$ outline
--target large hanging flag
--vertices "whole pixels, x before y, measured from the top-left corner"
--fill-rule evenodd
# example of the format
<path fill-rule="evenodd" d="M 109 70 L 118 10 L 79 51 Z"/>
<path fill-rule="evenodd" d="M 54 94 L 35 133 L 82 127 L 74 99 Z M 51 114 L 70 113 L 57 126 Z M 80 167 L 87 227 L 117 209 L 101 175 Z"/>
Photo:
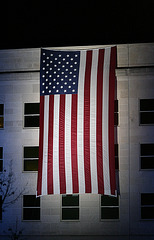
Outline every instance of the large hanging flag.
<path fill-rule="evenodd" d="M 39 152 L 38 182 L 37 191 L 37 195 L 59 194 L 89 193 L 111 195 L 115 195 L 115 169 L 114 146 L 114 98 L 115 78 L 116 56 L 116 47 L 108 47 L 104 49 L 100 49 L 73 51 L 62 51 L 41 49 L 40 80 L 40 129 Z"/>

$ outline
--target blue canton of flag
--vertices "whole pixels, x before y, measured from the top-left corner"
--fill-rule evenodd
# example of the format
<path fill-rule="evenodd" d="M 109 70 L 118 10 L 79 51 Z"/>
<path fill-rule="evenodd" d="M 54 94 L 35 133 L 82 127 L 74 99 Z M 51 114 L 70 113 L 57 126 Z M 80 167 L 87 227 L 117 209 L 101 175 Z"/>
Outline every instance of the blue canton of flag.
<path fill-rule="evenodd" d="M 64 94 L 77 94 L 78 88 L 78 76 L 79 72 L 80 56 L 80 52 L 78 51 L 51 51 L 43 49 L 41 55 L 41 59 L 40 80 L 40 94 L 43 95 Z"/>

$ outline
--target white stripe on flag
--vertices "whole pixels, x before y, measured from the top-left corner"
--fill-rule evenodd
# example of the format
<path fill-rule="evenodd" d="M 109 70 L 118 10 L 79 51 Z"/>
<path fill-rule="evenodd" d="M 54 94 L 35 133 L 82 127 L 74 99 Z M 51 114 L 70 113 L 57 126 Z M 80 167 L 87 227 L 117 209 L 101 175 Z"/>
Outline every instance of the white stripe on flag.
<path fill-rule="evenodd" d="M 98 50 L 93 50 L 92 61 L 91 75 L 91 79 L 90 98 L 90 153 L 91 179 L 92 189 L 92 193 L 98 193 L 98 189 L 97 174 L 97 165 L 96 146 L 96 112 L 97 106 L 96 108 L 97 100 L 97 73 L 98 55 Z"/>
<path fill-rule="evenodd" d="M 78 90 L 78 97 L 77 122 L 77 142 L 78 162 L 78 166 L 79 174 L 78 172 L 79 184 L 79 192 L 81 193 L 85 193 L 85 184 L 84 165 L 84 152 L 83 133 L 83 124 L 84 118 L 83 120 L 84 112 L 84 91 L 85 73 L 86 55 L 86 51 L 81 51 L 80 54 L 80 64 L 79 71 Z"/>
<path fill-rule="evenodd" d="M 53 132 L 53 184 L 54 194 L 58 194 L 60 193 L 59 176 L 59 111 L 60 99 L 60 95 L 54 95 L 54 122 L 53 127 L 54 125 Z"/>
<path fill-rule="evenodd" d="M 71 111 L 72 99 L 72 95 L 70 94 L 68 94 L 64 96 L 66 96 L 65 105 L 65 165 L 66 183 L 66 194 L 71 194 L 72 192 L 72 170 L 71 165 L 72 167 L 71 160 Z"/>
<path fill-rule="evenodd" d="M 47 175 L 48 159 L 48 131 L 49 125 L 48 127 L 49 123 L 49 95 L 47 96 L 45 96 L 44 105 L 44 128 L 43 145 L 43 158 L 42 175 L 42 195 L 47 195 Z"/>
<path fill-rule="evenodd" d="M 109 134 L 108 124 L 109 118 L 108 120 L 109 114 L 109 101 L 108 103 L 109 97 L 109 74 L 110 62 L 110 58 L 111 48 L 106 48 L 105 51 L 104 62 L 103 81 L 103 126 L 102 130 L 103 142 L 103 167 L 104 185 L 104 194 L 110 195 L 111 194 L 110 183 L 109 163 L 109 145 L 108 132 Z"/>

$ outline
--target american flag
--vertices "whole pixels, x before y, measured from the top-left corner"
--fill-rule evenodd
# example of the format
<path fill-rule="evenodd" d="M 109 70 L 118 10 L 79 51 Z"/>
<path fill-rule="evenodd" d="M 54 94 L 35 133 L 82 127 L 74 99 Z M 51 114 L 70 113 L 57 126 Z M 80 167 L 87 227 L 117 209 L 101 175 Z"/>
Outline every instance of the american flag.
<path fill-rule="evenodd" d="M 115 78 L 116 56 L 116 47 L 108 47 L 104 49 L 100 49 L 73 51 L 62 51 L 42 49 L 41 52 L 40 78 L 40 129 L 39 152 L 39 159 L 37 195 L 88 193 L 111 195 L 115 195 L 115 169 L 114 146 L 114 98 Z"/>

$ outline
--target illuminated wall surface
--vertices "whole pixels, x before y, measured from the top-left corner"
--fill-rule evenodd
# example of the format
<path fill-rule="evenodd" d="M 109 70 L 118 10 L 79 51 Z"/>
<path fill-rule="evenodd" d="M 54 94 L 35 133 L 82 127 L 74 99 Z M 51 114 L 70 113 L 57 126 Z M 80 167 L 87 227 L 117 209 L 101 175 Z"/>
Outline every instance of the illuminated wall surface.
<path fill-rule="evenodd" d="M 38 145 L 39 143 L 39 129 L 36 125 L 39 117 L 38 105 L 39 101 L 39 79 L 40 57 L 40 49 L 0 50 L 0 178 L 7 177 L 12 165 L 12 171 L 9 177 L 12 181 L 10 191 L 10 198 L 7 193 L 5 204 L 1 205 L 4 211 L 0 212 L 0 240 L 6 240 L 13 233 L 17 234 L 18 239 L 38 240 L 81 239 L 101 239 L 105 240 L 118 239 L 131 239 L 135 240 L 144 239 L 154 239 L 154 99 L 154 43 L 141 44 L 117 45 L 117 67 L 116 71 L 117 81 L 117 105 L 115 108 L 115 114 L 118 119 L 117 128 L 117 141 L 116 152 L 119 163 L 119 167 L 116 166 L 117 181 L 119 182 L 120 194 L 117 199 L 109 198 L 104 198 L 99 195 L 62 196 L 60 195 L 42 197 L 39 199 L 35 200 L 37 177 Z M 14 203 L 6 205 L 6 203 L 15 199 L 17 196 L 18 198 Z M 7 186 L 4 183 L 3 190 Z"/>

